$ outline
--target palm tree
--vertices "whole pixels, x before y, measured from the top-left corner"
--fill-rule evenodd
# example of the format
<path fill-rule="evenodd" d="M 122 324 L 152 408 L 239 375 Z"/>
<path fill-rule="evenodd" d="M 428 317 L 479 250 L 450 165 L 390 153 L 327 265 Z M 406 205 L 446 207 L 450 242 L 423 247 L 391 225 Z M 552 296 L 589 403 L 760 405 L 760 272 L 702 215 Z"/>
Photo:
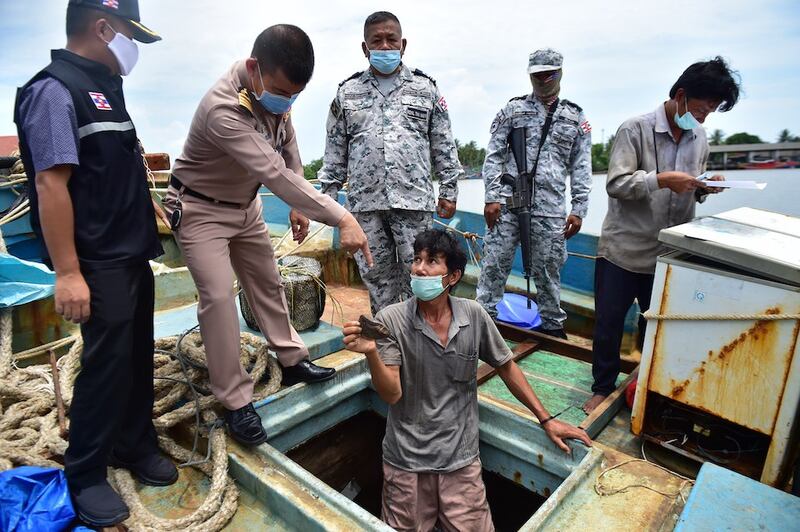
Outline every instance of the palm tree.
<path fill-rule="evenodd" d="M 723 131 L 719 129 L 715 129 L 712 133 L 709 138 L 709 145 L 718 145 L 722 144 L 724 137 Z"/>
<path fill-rule="evenodd" d="M 788 129 L 784 129 L 780 131 L 779 136 L 777 140 L 778 143 L 790 142 L 797 139 L 795 138 L 797 137 L 793 137 Z"/>

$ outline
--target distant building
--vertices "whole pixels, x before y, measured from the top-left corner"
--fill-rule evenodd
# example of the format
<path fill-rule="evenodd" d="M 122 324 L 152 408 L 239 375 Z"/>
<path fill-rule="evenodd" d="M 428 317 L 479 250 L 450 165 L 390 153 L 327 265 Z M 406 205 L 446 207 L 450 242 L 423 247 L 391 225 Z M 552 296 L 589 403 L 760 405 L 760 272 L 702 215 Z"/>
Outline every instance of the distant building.
<path fill-rule="evenodd" d="M 767 143 L 722 145 L 710 146 L 710 154 L 708 164 L 709 169 L 737 169 L 782 168 L 800 168 L 800 142 L 786 142 L 784 143 Z"/>

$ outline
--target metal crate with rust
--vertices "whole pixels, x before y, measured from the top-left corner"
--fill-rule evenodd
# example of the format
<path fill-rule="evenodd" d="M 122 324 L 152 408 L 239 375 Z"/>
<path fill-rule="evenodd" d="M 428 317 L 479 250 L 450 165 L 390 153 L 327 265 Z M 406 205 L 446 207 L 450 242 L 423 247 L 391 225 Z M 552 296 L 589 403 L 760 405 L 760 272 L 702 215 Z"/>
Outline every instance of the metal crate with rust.
<path fill-rule="evenodd" d="M 660 239 L 674 249 L 658 260 L 632 420 L 633 433 L 700 462 L 714 462 L 774 486 L 783 487 L 788 480 L 797 437 L 800 396 L 800 319 L 800 219 L 752 209 L 738 209 L 661 231 Z"/>

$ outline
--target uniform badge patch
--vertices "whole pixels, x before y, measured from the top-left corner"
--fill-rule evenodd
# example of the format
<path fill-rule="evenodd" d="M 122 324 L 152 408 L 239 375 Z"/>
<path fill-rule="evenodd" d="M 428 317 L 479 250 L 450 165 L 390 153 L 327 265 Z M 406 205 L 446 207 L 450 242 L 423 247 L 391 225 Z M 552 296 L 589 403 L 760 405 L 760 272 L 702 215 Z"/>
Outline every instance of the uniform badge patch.
<path fill-rule="evenodd" d="M 445 98 L 442 96 L 437 102 L 438 107 L 443 111 L 447 111 L 448 107 Z"/>
<path fill-rule="evenodd" d="M 119 9 L 119 4 L 118 0 L 103 0 L 101 5 L 111 8 L 115 9 Z"/>
<path fill-rule="evenodd" d="M 585 121 L 579 125 L 584 134 L 591 132 L 591 126 L 588 121 Z"/>
<path fill-rule="evenodd" d="M 99 92 L 88 92 L 89 95 L 92 101 L 98 110 L 113 110 L 104 94 Z"/>

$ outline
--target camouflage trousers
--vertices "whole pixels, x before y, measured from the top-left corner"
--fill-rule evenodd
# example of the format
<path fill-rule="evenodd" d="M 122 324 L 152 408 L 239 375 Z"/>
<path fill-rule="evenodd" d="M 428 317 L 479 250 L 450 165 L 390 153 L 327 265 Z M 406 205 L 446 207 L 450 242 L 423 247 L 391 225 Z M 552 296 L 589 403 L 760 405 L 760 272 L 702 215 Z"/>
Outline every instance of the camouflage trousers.
<path fill-rule="evenodd" d="M 361 253 L 355 255 L 362 280 L 369 290 L 371 307 L 373 315 L 387 306 L 412 296 L 410 285 L 410 271 L 413 260 L 413 243 L 418 233 L 432 227 L 432 213 L 427 211 L 417 211 L 392 209 L 379 211 L 357 212 L 353 214 L 366 234 L 374 262 L 372 269 L 367 266 Z"/>
<path fill-rule="evenodd" d="M 532 276 L 537 292 L 536 300 L 542 320 L 542 327 L 548 329 L 562 328 L 567 315 L 560 307 L 560 271 L 567 258 L 564 234 L 565 220 L 557 217 L 535 217 L 531 218 L 531 254 Z M 497 317 L 496 306 L 502 298 L 519 242 L 519 230 L 516 215 L 503 208 L 501 216 L 493 230 L 487 232 L 484 238 L 483 256 L 477 290 L 477 300 L 490 315 Z"/>

